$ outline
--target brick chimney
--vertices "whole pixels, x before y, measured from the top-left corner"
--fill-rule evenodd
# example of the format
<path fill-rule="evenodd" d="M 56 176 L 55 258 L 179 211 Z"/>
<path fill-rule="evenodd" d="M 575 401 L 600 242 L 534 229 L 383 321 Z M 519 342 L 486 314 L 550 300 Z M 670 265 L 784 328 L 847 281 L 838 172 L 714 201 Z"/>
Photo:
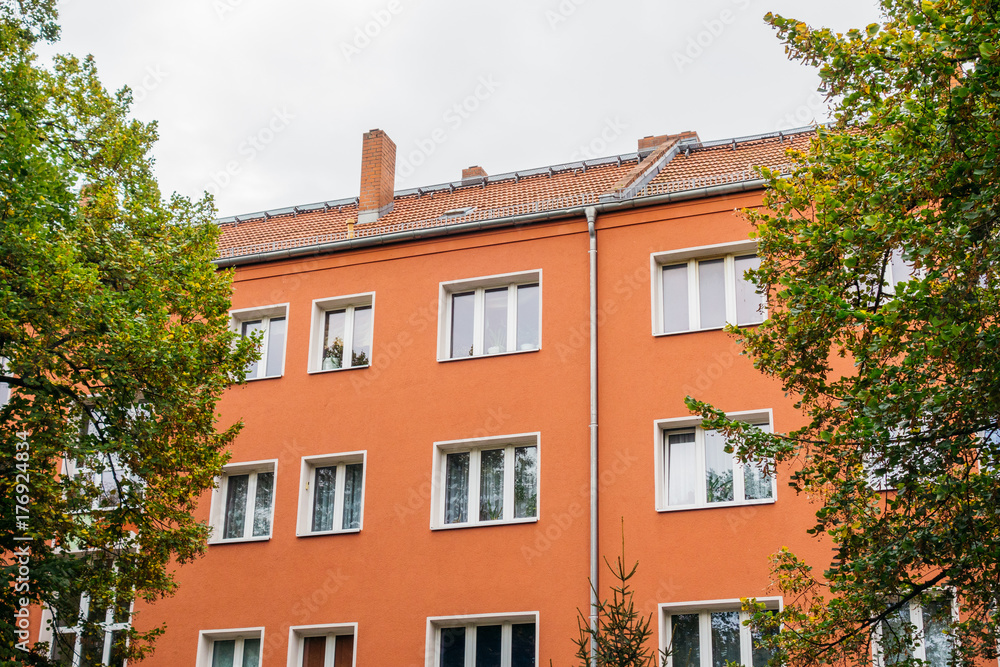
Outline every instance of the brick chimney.
<path fill-rule="evenodd" d="M 358 224 L 373 222 L 393 210 L 393 204 L 396 146 L 383 130 L 373 129 L 363 135 L 363 140 Z"/>
<path fill-rule="evenodd" d="M 477 178 L 486 178 L 488 175 L 486 171 L 480 166 L 471 166 L 471 167 L 463 169 L 462 174 L 462 180 Z"/>

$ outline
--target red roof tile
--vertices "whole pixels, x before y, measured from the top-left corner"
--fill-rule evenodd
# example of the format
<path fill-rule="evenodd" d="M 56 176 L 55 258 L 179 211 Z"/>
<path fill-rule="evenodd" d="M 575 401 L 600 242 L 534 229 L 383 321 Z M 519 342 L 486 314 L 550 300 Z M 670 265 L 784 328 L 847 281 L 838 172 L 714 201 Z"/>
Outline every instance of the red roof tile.
<path fill-rule="evenodd" d="M 355 226 L 356 237 L 376 236 L 403 230 L 447 225 L 474 220 L 487 220 L 598 203 L 601 194 L 613 194 L 624 181 L 632 182 L 636 175 L 665 155 L 663 150 L 655 150 L 639 165 L 635 153 L 604 160 L 599 164 L 576 163 L 490 177 L 472 184 L 455 183 L 397 192 L 392 211 L 375 222 Z M 761 165 L 776 167 L 788 163 L 785 151 L 791 146 L 804 150 L 812 132 L 783 136 L 776 135 L 731 142 L 684 145 L 637 196 L 641 196 L 703 187 L 717 183 L 745 181 L 759 178 L 752 168 Z M 347 239 L 347 221 L 358 218 L 358 206 L 356 198 L 318 205 L 285 209 L 221 220 L 222 234 L 219 244 L 220 257 L 226 258 L 290 248 L 315 245 Z"/>

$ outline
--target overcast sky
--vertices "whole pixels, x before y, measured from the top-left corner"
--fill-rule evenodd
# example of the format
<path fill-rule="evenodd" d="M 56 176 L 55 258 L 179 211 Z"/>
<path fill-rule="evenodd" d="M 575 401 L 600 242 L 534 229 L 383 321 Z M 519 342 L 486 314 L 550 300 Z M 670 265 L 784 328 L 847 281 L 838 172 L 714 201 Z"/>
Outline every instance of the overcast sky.
<path fill-rule="evenodd" d="M 56 51 L 95 56 L 106 88 L 132 87 L 135 117 L 159 122 L 160 140 L 154 151 L 161 189 L 194 197 L 212 191 L 221 217 L 358 195 L 362 133 L 373 128 L 384 129 L 397 144 L 397 189 L 457 180 L 463 167 L 479 165 L 491 174 L 634 151 L 640 136 L 696 130 L 704 141 L 797 127 L 826 119 L 815 71 L 787 60 L 782 45 L 762 19 L 768 10 L 842 31 L 879 20 L 875 0 L 703 0 L 692 2 L 640 0 L 511 0 L 489 3 L 466 0 L 357 0 L 326 2 L 302 0 L 63 0 L 60 5 L 63 34 Z"/>

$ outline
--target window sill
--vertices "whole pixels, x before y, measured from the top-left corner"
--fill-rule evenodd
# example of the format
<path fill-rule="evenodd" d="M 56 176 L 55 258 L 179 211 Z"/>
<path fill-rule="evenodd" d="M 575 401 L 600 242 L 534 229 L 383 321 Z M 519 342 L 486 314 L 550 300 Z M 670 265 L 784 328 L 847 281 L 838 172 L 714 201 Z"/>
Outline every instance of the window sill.
<path fill-rule="evenodd" d="M 668 332 L 657 332 L 653 333 L 653 337 L 666 337 L 712 331 L 723 331 L 728 324 L 721 327 L 716 327 L 696 329 L 691 329 L 682 331 Z M 761 325 L 764 322 L 757 322 L 741 325 L 734 325 L 744 329 L 754 327 Z"/>
<path fill-rule="evenodd" d="M 471 360 L 476 359 L 491 358 L 524 354 L 528 354 L 541 351 L 539 346 L 534 348 L 525 350 L 517 350 L 506 352 L 499 352 L 491 354 L 483 354 L 472 356 L 449 358 L 438 358 L 437 362 L 449 362 Z"/>
<path fill-rule="evenodd" d="M 243 538 L 223 539 L 218 539 L 210 540 L 206 543 L 210 546 L 229 544 L 233 544 L 253 542 L 263 542 L 271 540 L 271 535 L 264 536 Z"/>
<path fill-rule="evenodd" d="M 357 534 L 361 532 L 360 528 L 355 529 L 349 529 L 339 530 L 307 532 L 297 532 L 296 536 L 301 538 L 304 537 L 313 537 L 337 535 Z"/>
<path fill-rule="evenodd" d="M 509 520 L 487 521 L 483 521 L 472 523 L 461 523 L 451 524 L 433 525 L 430 530 L 448 530 L 468 528 L 480 528 L 485 527 L 537 523 L 538 517 L 529 517 Z"/>
<path fill-rule="evenodd" d="M 283 375 L 276 375 L 274 376 L 269 376 L 250 378 L 246 378 L 244 382 L 255 382 L 264 380 L 268 380 L 277 379 L 283 377 Z"/>
<path fill-rule="evenodd" d="M 735 501 L 705 504 L 703 505 L 692 505 L 657 507 L 657 512 L 665 513 L 685 511 L 715 509 L 768 505 L 775 504 L 776 499 L 772 498 L 770 499 L 744 501 Z"/>
<path fill-rule="evenodd" d="M 352 366 L 344 368 L 326 369 L 317 369 L 306 371 L 311 375 L 331 373 L 345 371 L 360 370 L 370 368 L 370 364 L 368 365 L 364 365 Z"/>

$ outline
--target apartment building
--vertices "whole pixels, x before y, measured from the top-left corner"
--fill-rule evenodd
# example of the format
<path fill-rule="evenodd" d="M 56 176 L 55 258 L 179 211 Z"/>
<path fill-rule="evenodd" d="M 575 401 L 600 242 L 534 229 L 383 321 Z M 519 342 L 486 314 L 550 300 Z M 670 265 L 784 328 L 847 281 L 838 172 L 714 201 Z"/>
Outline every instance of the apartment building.
<path fill-rule="evenodd" d="M 261 359 L 220 403 L 221 423 L 246 422 L 223 477 L 199 510 L 214 530 L 207 556 L 178 570 L 178 595 L 137 611 L 136 624 L 168 625 L 147 665 L 341 667 L 346 665 L 412 667 L 572 665 L 579 610 L 588 613 L 594 573 L 603 594 L 610 579 L 602 558 L 639 561 L 634 586 L 640 613 L 652 614 L 658 648 L 673 647 L 672 667 L 719 665 L 729 659 L 756 667 L 766 658 L 741 622 L 740 597 L 756 597 L 777 609 L 783 602 L 770 584 L 768 556 L 784 545 L 805 556 L 829 557 L 829 547 L 807 538 L 812 508 L 787 487 L 787 470 L 774 476 L 734 460 L 718 433 L 704 430 L 684 406 L 685 395 L 707 400 L 759 427 L 786 432 L 802 422 L 777 384 L 757 374 L 723 327 L 727 321 L 751 327 L 768 316 L 762 299 L 742 275 L 757 262 L 748 224 L 737 212 L 761 203 L 762 185 L 754 166 L 784 166 L 786 148 L 806 146 L 807 130 L 705 142 L 694 132 L 642 138 L 633 153 L 496 175 L 472 166 L 451 183 L 395 191 L 396 146 L 384 132 L 374 129 L 363 136 L 360 196 L 223 219 L 218 266 L 233 269 L 232 325 L 237 332 L 262 336 Z"/>

